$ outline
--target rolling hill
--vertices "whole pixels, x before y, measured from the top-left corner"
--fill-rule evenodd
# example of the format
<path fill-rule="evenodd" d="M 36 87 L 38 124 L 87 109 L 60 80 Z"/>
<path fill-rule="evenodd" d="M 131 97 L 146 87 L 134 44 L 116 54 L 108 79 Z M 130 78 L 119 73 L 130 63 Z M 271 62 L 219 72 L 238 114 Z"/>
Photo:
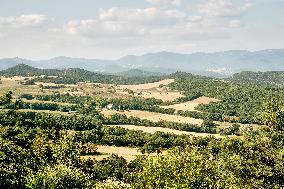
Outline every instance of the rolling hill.
<path fill-rule="evenodd" d="M 88 81 L 98 83 L 126 84 L 130 84 L 145 83 L 158 81 L 162 79 L 167 76 L 157 75 L 139 76 L 135 75 L 131 76 L 130 74 L 126 75 L 115 75 L 98 73 L 86 70 L 79 68 L 53 69 L 41 69 L 33 67 L 28 65 L 23 64 L 19 64 L 15 66 L 1 71 L 0 72 L 0 76 L 10 77 L 15 76 L 26 76 L 24 77 L 31 76 L 59 76 L 57 77 L 43 77 L 35 78 L 34 81 L 40 81 L 64 84 L 68 84 Z"/>

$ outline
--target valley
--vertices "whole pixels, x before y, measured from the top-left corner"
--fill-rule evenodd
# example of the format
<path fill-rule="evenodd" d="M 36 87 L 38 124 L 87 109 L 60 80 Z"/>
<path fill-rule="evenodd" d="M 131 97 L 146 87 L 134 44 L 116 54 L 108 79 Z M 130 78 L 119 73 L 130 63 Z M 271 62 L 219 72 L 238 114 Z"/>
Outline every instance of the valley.
<path fill-rule="evenodd" d="M 110 169 L 122 173 L 118 164 L 126 168 L 136 162 L 161 161 L 165 164 L 165 159 L 170 158 L 170 162 L 177 160 L 187 153 L 192 157 L 194 153 L 213 153 L 209 150 L 218 146 L 223 149 L 222 144 L 231 145 L 235 141 L 247 141 L 243 144 L 256 145 L 250 142 L 250 135 L 257 136 L 269 127 L 263 119 L 266 111 L 266 103 L 275 97 L 280 104 L 283 104 L 284 91 L 281 87 L 271 88 L 251 83 L 249 79 L 244 79 L 241 84 L 239 79 L 225 80 L 178 72 L 170 75 L 156 76 L 121 77 L 105 75 L 96 81 L 96 73 L 89 72 L 82 70 L 64 72 L 59 70 L 40 70 L 24 65 L 20 65 L 21 69 L 17 66 L 1 72 L 2 74 L 0 87 L 2 96 L 0 120 L 2 125 L 0 137 L 5 138 L 7 131 L 16 129 L 20 132 L 37 133 L 36 135 L 30 134 L 24 137 L 35 137 L 30 147 L 40 150 L 40 152 L 33 151 L 37 156 L 45 154 L 51 150 L 55 153 L 61 153 L 60 157 L 64 159 L 68 156 L 68 161 L 87 163 L 100 168 L 91 170 L 103 177 L 95 179 L 101 180 L 112 173 L 105 170 L 105 166 L 114 166 Z M 89 75 L 92 80 L 85 80 L 85 72 Z M 57 152 L 54 148 L 60 148 L 63 152 Z M 68 148 L 74 155 L 68 154 Z M 179 148 L 186 148 L 180 153 Z M 12 129 L 11 124 L 18 125 Z M 257 137 L 256 142 L 263 140 Z M 130 174 L 139 174 L 135 171 Z M 233 152 L 240 155 L 237 150 Z M 241 155 L 246 156 L 246 151 Z M 44 73 L 48 75 L 38 75 Z M 49 140 L 49 144 L 44 144 Z M 176 157 L 176 153 L 181 155 Z"/>

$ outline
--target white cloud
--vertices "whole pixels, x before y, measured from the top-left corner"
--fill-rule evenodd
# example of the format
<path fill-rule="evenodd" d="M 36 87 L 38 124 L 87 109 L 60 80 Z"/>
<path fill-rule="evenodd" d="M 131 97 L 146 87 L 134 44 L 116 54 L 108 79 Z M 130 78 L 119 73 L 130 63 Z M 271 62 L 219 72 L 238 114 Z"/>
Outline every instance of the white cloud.
<path fill-rule="evenodd" d="M 142 9 L 132 8 L 119 8 L 116 7 L 108 9 L 101 9 L 98 16 L 93 18 L 77 20 L 70 20 L 63 23 L 58 22 L 43 15 L 25 15 L 10 17 L 1 17 L 0 22 L 2 42 L 6 44 L 4 49 L 0 46 L 0 53 L 4 51 L 7 47 L 10 49 L 9 54 L 21 56 L 22 53 L 27 53 L 36 56 L 42 52 L 48 52 L 59 53 L 58 55 L 71 55 L 79 53 L 83 56 L 91 56 L 93 51 L 100 53 L 101 56 L 120 56 L 125 54 L 134 53 L 142 49 L 147 52 L 151 49 L 158 49 L 171 51 L 175 49 L 181 50 L 183 46 L 185 51 L 195 48 L 200 41 L 223 39 L 229 37 L 227 30 L 223 28 L 228 27 L 228 23 L 223 24 L 215 21 L 215 20 L 198 15 L 194 16 L 189 16 L 186 12 L 176 8 L 162 8 L 154 7 Z M 45 53 L 45 57 L 50 54 Z"/>
<path fill-rule="evenodd" d="M 0 27 L 12 27 L 16 28 L 25 27 L 32 27 L 39 26 L 43 24 L 47 21 L 47 17 L 45 15 L 35 14 L 31 14 L 29 15 L 24 15 L 13 17 L 14 16 L 8 17 L 0 17 Z"/>
<path fill-rule="evenodd" d="M 184 2 L 184 0 L 147 0 L 148 2 L 154 5 L 163 6 L 181 6 Z"/>
<path fill-rule="evenodd" d="M 119 57 L 128 54 L 142 54 L 147 52 L 164 50 L 168 51 L 185 52 L 230 49 L 239 49 L 243 46 L 246 48 L 255 47 L 262 48 L 263 36 L 267 38 L 266 44 L 270 47 L 283 44 L 283 40 L 276 40 L 280 32 L 272 31 L 267 31 L 268 35 L 264 33 L 265 30 L 256 35 L 252 32 L 245 32 L 254 26 L 247 24 L 245 19 L 239 15 L 246 13 L 251 5 L 248 0 L 239 1 L 239 4 L 231 3 L 238 1 L 220 0 L 205 0 L 200 4 L 190 3 L 190 9 L 185 8 L 182 4 L 186 1 L 162 0 L 147 0 L 152 2 L 152 6 L 147 8 L 138 8 L 116 7 L 106 9 L 100 9 L 97 16 L 88 18 L 72 19 L 64 21 L 53 19 L 41 14 L 31 14 L 16 16 L 0 17 L 0 36 L 1 40 L 0 49 L 0 57 L 7 56 L 28 56 L 32 58 L 56 56 L 60 55 L 71 56 L 106 58 L 110 58 Z M 254 37 L 245 38 L 250 35 Z M 283 26 L 279 30 L 283 31 Z M 253 43 L 258 45 L 253 46 Z"/>
<path fill-rule="evenodd" d="M 229 25 L 229 27 L 233 28 L 237 28 L 241 26 L 241 21 L 237 19 L 232 19 L 234 20 L 230 20 Z"/>
<path fill-rule="evenodd" d="M 120 8 L 112 8 L 107 10 L 101 9 L 98 18 L 89 19 L 81 20 L 76 20 L 70 21 L 64 26 L 64 30 L 68 33 L 74 35 L 82 35 L 88 37 L 92 37 L 97 36 L 110 38 L 117 37 L 126 37 L 130 38 L 147 35 L 151 33 L 151 31 L 157 28 L 170 27 L 177 24 L 185 22 L 186 17 L 185 13 L 172 9 L 166 9 L 150 8 L 142 9 Z"/>
<path fill-rule="evenodd" d="M 236 5 L 234 4 L 229 0 L 207 0 L 203 3 L 199 4 L 198 9 L 199 13 L 209 16 L 214 17 L 221 17 L 234 16 L 238 16 L 242 14 L 249 9 L 252 5 L 252 4 L 247 1 L 240 5 Z"/>
<path fill-rule="evenodd" d="M 105 21 L 116 21 L 133 23 L 140 24 L 149 24 L 162 25 L 166 24 L 166 25 L 174 23 L 179 21 L 185 17 L 185 13 L 182 12 L 178 10 L 172 9 L 166 9 L 151 8 L 141 9 L 121 8 L 112 8 L 108 10 L 105 10 L 101 9 L 100 16 L 100 20 Z"/>

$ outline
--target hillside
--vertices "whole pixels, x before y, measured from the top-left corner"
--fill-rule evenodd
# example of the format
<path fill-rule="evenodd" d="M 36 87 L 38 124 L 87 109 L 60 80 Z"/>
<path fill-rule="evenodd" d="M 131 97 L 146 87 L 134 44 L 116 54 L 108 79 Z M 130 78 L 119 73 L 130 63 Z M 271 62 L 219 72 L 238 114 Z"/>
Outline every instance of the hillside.
<path fill-rule="evenodd" d="M 155 72 L 146 71 L 138 69 L 129 69 L 131 70 L 120 72 L 114 74 L 117 75 L 121 76 L 134 77 L 142 77 L 140 76 L 144 77 L 155 76 L 161 76 L 165 74 L 161 73 Z"/>
<path fill-rule="evenodd" d="M 284 72 L 280 71 L 276 72 L 271 71 L 269 72 L 245 72 L 237 73 L 233 75 L 231 80 L 237 83 L 243 84 L 247 84 L 258 85 L 269 87 L 283 87 L 284 85 Z"/>
<path fill-rule="evenodd" d="M 280 71 L 284 70 L 284 49 L 273 49 L 275 50 L 249 51 L 237 50 L 212 53 L 203 53 L 183 54 L 168 52 L 151 53 L 140 56 L 126 56 L 116 60 L 87 59 L 83 58 L 58 57 L 46 60 L 34 61 L 18 58 L 4 59 L 0 59 L 0 69 L 6 69 L 22 63 L 35 67 L 40 68 L 64 69 L 69 68 L 81 68 L 90 71 L 112 73 L 122 72 L 134 69 L 138 69 L 143 71 L 165 73 L 172 73 L 176 71 L 182 71 L 194 73 L 198 73 L 204 75 L 217 75 L 218 77 L 226 75 L 231 75 L 238 72 L 245 71 Z"/>
<path fill-rule="evenodd" d="M 0 71 L 0 75 L 8 77 L 17 76 L 43 76 L 41 75 L 50 76 L 59 76 L 56 78 L 37 78 L 32 80 L 36 81 L 49 82 L 55 83 L 66 84 L 89 81 L 89 82 L 102 83 L 109 83 L 128 84 L 145 83 L 158 81 L 164 77 L 157 75 L 158 76 L 153 75 L 148 77 L 142 76 L 130 76 L 131 74 L 123 76 L 115 75 L 110 75 L 99 73 L 97 73 L 78 68 L 58 69 L 41 69 L 35 68 L 24 64 L 20 64 L 13 67 Z"/>

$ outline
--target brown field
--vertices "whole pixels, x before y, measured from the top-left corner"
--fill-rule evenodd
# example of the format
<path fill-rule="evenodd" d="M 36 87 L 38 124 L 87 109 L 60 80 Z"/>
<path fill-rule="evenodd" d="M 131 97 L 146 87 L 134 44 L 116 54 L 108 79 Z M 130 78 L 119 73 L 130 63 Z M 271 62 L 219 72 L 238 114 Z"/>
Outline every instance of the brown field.
<path fill-rule="evenodd" d="M 115 155 L 121 156 L 127 160 L 129 162 L 135 159 L 137 155 L 142 155 L 142 153 L 136 148 L 125 147 L 107 146 L 97 146 L 97 152 L 101 153 L 101 155 L 94 155 L 86 156 L 82 156 L 82 158 L 93 158 L 97 160 L 101 160 L 108 157 L 112 154 L 117 154 Z"/>
<path fill-rule="evenodd" d="M 138 85 L 121 85 L 117 86 L 110 84 L 88 83 L 84 83 L 60 85 L 63 88 L 55 89 L 42 89 L 38 86 L 41 84 L 44 86 L 59 86 L 54 83 L 50 83 L 36 82 L 36 85 L 23 85 L 19 82 L 25 81 L 25 77 L 13 77 L 11 78 L 2 78 L 2 84 L 0 84 L 0 95 L 9 90 L 13 91 L 14 96 L 18 97 L 22 94 L 26 93 L 34 95 L 49 94 L 63 94 L 68 93 L 72 95 L 79 96 L 91 96 L 96 95 L 97 97 L 108 98 L 127 98 L 133 96 L 122 90 L 124 89 L 129 89 L 133 90 L 136 96 L 140 96 L 144 98 L 155 98 L 160 99 L 164 101 L 170 101 L 183 96 L 181 92 L 177 91 L 170 91 L 167 87 L 159 88 L 159 84 L 167 85 L 175 81 L 172 79 L 163 80 L 158 82 Z M 140 95 L 137 94 L 140 93 Z"/>
<path fill-rule="evenodd" d="M 160 92 L 152 91 L 144 91 L 143 90 L 142 95 L 138 95 L 144 98 L 152 98 L 161 99 L 163 101 L 172 101 L 178 98 L 183 97 L 185 96 L 180 92 L 169 91 L 169 92 L 164 91 Z"/>
<path fill-rule="evenodd" d="M 174 79 L 165 79 L 167 80 L 162 80 L 158 82 L 144 84 L 132 85 L 120 85 L 116 86 L 117 92 L 127 94 L 122 90 L 127 89 L 132 90 L 135 94 L 135 96 L 139 96 L 145 98 L 153 98 L 160 99 L 164 101 L 172 101 L 176 99 L 185 96 L 179 91 L 170 91 L 166 86 L 174 82 Z M 161 88 L 159 87 L 161 84 L 165 86 Z"/>
<path fill-rule="evenodd" d="M 200 104 L 209 104 L 211 102 L 218 102 L 219 100 L 213 98 L 202 96 L 204 97 L 200 97 L 194 100 L 178 104 L 175 104 L 167 106 L 160 106 L 163 108 L 172 108 L 176 110 L 191 111 L 196 111 L 195 108 Z"/>
<path fill-rule="evenodd" d="M 35 95 L 60 94 L 64 94 L 68 93 L 72 95 L 83 96 L 90 96 L 94 95 L 103 97 L 106 96 L 105 98 L 113 98 L 118 97 L 116 98 L 122 97 L 122 95 L 117 93 L 115 93 L 115 89 L 110 86 L 102 85 L 103 86 L 95 85 L 91 85 L 87 83 L 82 84 L 78 85 L 61 85 L 65 87 L 64 88 L 54 89 L 44 89 L 42 90 L 39 86 L 39 84 L 43 84 L 43 86 L 57 86 L 57 84 L 51 83 L 44 83 L 38 82 L 37 85 L 22 85 L 21 82 L 25 79 L 22 77 L 14 77 L 10 78 L 1 78 L 0 91 L 0 95 L 4 93 L 10 89 L 13 93 L 14 98 L 15 97 L 19 97 L 20 95 L 25 93 Z M 123 97 L 125 98 L 125 94 Z M 130 95 L 126 96 L 127 97 Z"/>
<path fill-rule="evenodd" d="M 108 157 L 112 154 L 119 155 L 117 156 L 122 156 L 128 162 L 135 160 L 137 156 L 142 155 L 143 155 L 138 149 L 138 148 L 123 147 L 109 146 L 103 146 L 99 145 L 98 147 L 97 145 L 97 152 L 102 153 L 99 155 L 91 155 L 81 156 L 82 159 L 86 159 L 90 158 L 93 159 L 98 160 L 98 161 Z M 159 154 L 155 153 L 151 153 L 150 156 L 156 156 Z M 158 155 L 162 155 L 168 153 L 165 151 L 161 151 L 163 152 Z"/>
<path fill-rule="evenodd" d="M 200 125 L 202 124 L 203 120 L 199 119 L 192 118 L 188 117 L 184 117 L 177 115 L 171 115 L 153 112 L 144 111 L 134 110 L 126 111 L 122 112 L 113 110 L 102 110 L 104 111 L 100 112 L 106 116 L 109 116 L 117 113 L 120 114 L 124 114 L 129 117 L 131 116 L 135 117 L 139 117 L 141 119 L 145 119 L 156 122 L 161 121 L 165 121 L 181 123 L 186 123 Z"/>
<path fill-rule="evenodd" d="M 108 125 L 111 127 L 119 127 L 131 130 L 135 130 L 142 131 L 147 133 L 154 134 L 156 132 L 160 132 L 171 133 L 177 135 L 191 135 L 197 137 L 214 136 L 218 138 L 222 137 L 218 134 L 200 133 L 184 131 L 181 131 L 173 129 L 160 127 L 147 127 L 143 126 L 129 125 Z"/>
<path fill-rule="evenodd" d="M 121 89 L 140 90 L 146 90 L 154 88 L 158 88 L 161 84 L 164 85 L 169 85 L 169 84 L 174 82 L 174 79 L 164 79 L 166 80 L 162 80 L 158 82 L 150 83 L 143 84 L 133 85 L 118 85 L 117 87 Z"/>

